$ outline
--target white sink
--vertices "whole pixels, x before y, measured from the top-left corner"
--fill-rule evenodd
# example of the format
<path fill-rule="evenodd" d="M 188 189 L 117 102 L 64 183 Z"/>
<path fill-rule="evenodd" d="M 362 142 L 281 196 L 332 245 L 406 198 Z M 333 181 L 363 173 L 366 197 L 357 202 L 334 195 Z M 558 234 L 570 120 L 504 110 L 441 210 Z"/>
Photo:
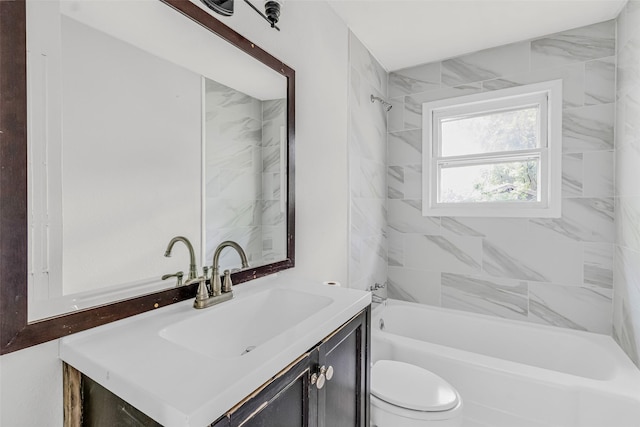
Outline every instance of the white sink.
<path fill-rule="evenodd" d="M 192 299 L 65 337 L 60 344 L 60 358 L 163 425 L 197 427 L 210 424 L 300 356 L 350 319 L 370 303 L 370 294 L 363 291 L 324 285 L 297 275 L 294 270 L 246 282 L 235 288 L 233 299 L 202 310 L 194 309 Z"/>
<path fill-rule="evenodd" d="M 333 298 L 289 289 L 272 288 L 244 298 L 230 301 L 217 306 L 204 309 L 197 315 L 169 326 L 159 331 L 161 337 L 173 343 L 195 352 L 214 358 L 235 358 L 244 356 L 257 349 L 262 344 L 286 332 L 333 302 Z"/>

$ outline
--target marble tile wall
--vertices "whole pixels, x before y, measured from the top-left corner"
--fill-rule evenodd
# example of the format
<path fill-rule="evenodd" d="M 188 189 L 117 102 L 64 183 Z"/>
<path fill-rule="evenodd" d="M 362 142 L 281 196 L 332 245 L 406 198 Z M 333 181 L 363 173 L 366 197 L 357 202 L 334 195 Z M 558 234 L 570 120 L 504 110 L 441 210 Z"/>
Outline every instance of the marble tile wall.
<path fill-rule="evenodd" d="M 615 161 L 616 191 L 615 195 L 616 211 L 616 234 L 613 276 L 614 281 L 613 336 L 633 361 L 640 367 L 640 185 L 640 88 L 640 0 L 630 0 L 618 17 L 617 72 L 617 100 Z"/>
<path fill-rule="evenodd" d="M 250 262 L 260 258 L 262 250 L 262 208 L 261 204 L 263 159 L 261 147 L 262 139 L 262 101 L 207 78 L 205 84 L 205 189 L 206 259 L 211 260 L 216 247 L 221 241 L 230 240 L 238 242 L 246 252 Z M 234 251 L 223 251 L 220 260 L 221 268 L 237 267 L 239 259 Z"/>
<path fill-rule="evenodd" d="M 262 101 L 262 191 L 261 195 L 262 203 L 262 219 L 261 223 L 262 233 L 262 262 L 270 262 L 284 259 L 286 255 L 286 216 L 284 200 L 281 198 L 286 198 L 286 190 L 282 190 L 284 168 L 286 159 L 282 159 L 281 155 L 285 153 L 286 143 L 286 99 L 277 99 Z"/>
<path fill-rule="evenodd" d="M 238 242 L 244 249 L 251 265 L 282 259 L 286 253 L 285 216 L 281 202 L 281 128 L 286 122 L 286 99 L 262 101 L 214 81 L 205 79 L 205 115 L 205 186 L 206 260 L 211 260 L 216 247 L 221 241 L 230 240 Z M 239 256 L 233 251 L 223 251 L 220 260 L 220 269 L 240 267 Z"/>
<path fill-rule="evenodd" d="M 388 94 L 393 106 L 388 119 L 388 161 L 387 178 L 388 216 L 388 276 L 390 297 L 513 319 L 609 334 L 612 330 L 614 249 L 615 235 L 614 161 L 616 21 L 608 21 L 580 28 L 389 73 Z M 423 102 L 533 83 L 554 79 L 563 79 L 563 126 L 562 217 L 557 219 L 538 219 L 427 217 L 421 216 L 421 153 L 422 149 L 421 106 Z"/>
<path fill-rule="evenodd" d="M 371 103 L 370 95 L 384 98 L 387 92 L 387 73 L 359 40 L 350 32 L 349 39 L 349 60 L 350 66 L 349 79 L 349 139 L 348 146 L 350 191 L 349 270 L 349 286 L 358 289 L 365 289 L 376 283 L 385 283 L 387 276 L 387 237 L 386 233 L 387 211 L 386 207 L 387 181 L 387 113 L 379 103 Z"/>

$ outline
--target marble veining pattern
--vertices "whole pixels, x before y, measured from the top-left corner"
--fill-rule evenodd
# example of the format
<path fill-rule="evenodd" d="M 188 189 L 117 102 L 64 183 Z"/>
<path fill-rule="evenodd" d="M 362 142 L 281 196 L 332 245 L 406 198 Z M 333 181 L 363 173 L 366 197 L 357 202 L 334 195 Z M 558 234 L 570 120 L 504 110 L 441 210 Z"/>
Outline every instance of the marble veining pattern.
<path fill-rule="evenodd" d="M 432 91 L 425 92 L 418 94 L 406 96 L 404 99 L 404 129 L 411 129 L 422 128 L 422 104 L 426 102 L 435 101 L 448 98 L 473 94 L 480 92 L 482 88 L 480 83 L 475 83 L 453 87 L 449 87 Z"/>
<path fill-rule="evenodd" d="M 613 262 L 614 244 L 592 243 L 584 243 L 584 283 L 588 285 L 598 286 L 606 288 L 613 288 Z"/>
<path fill-rule="evenodd" d="M 607 289 L 586 287 L 563 286 L 559 285 L 530 283 L 530 320 L 535 322 L 605 334 L 610 335 L 612 330 L 612 291 Z"/>
<path fill-rule="evenodd" d="M 601 242 L 614 243 L 614 202 L 612 198 L 567 198 L 562 201 L 563 217 L 556 219 L 532 219 L 531 223 L 533 227 L 541 227 L 540 232 L 550 232 L 549 237 L 556 237 L 555 233 L 572 240 L 588 242 Z"/>
<path fill-rule="evenodd" d="M 545 282 L 550 280 L 517 258 L 509 254 L 508 250 L 503 249 L 485 240 L 483 242 L 483 270 L 487 273 L 493 276 L 517 279 L 531 280 Z"/>
<path fill-rule="evenodd" d="M 442 82 L 447 86 L 457 86 L 469 83 L 492 79 L 501 76 L 519 73 L 528 69 L 528 60 L 530 47 L 529 42 L 523 42 L 498 47 L 477 52 L 442 61 Z"/>
<path fill-rule="evenodd" d="M 640 195 L 637 184 L 638 173 L 637 170 L 637 165 L 640 160 L 640 140 L 634 139 L 638 137 L 630 137 L 625 144 L 621 144 L 617 147 L 616 156 L 617 176 L 616 191 L 618 196 L 627 197 L 631 197 Z"/>
<path fill-rule="evenodd" d="M 584 166 L 583 189 L 583 195 L 586 197 L 614 197 L 614 151 L 595 151 L 593 152 L 585 152 L 583 156 Z"/>
<path fill-rule="evenodd" d="M 421 187 L 422 169 L 421 165 L 414 165 L 410 166 L 389 166 L 388 187 L 388 199 L 403 199 L 416 200 L 421 198 Z"/>
<path fill-rule="evenodd" d="M 348 137 L 350 214 L 348 275 L 350 288 L 365 289 L 376 283 L 383 283 L 387 282 L 388 246 L 386 231 L 387 215 L 387 194 L 390 190 L 388 179 L 386 138 L 387 134 L 387 112 L 378 104 L 370 103 L 370 95 L 386 98 L 387 90 L 387 75 L 385 71 L 354 34 L 349 33 L 349 120 Z"/>
<path fill-rule="evenodd" d="M 378 62 L 354 34 L 350 32 L 349 39 L 349 58 L 351 67 L 355 68 L 363 78 L 365 80 L 373 87 L 378 88 L 379 92 L 386 94 L 387 92 L 387 74 L 383 67 Z"/>
<path fill-rule="evenodd" d="M 634 230 L 629 223 L 640 214 L 638 192 L 617 201 L 615 191 L 638 191 L 637 165 L 632 151 L 617 154 L 616 134 L 626 136 L 622 143 L 636 151 L 640 121 L 640 91 L 637 87 L 640 71 L 640 37 L 627 36 L 623 55 L 616 53 L 614 20 L 561 33 L 396 71 L 388 75 L 388 96 L 394 107 L 387 117 L 387 144 L 388 266 L 389 294 L 401 299 L 504 317 L 609 334 L 612 326 L 614 278 L 613 253 L 616 232 L 630 236 L 620 240 L 635 246 Z M 550 219 L 524 218 L 423 218 L 421 195 L 411 183 L 418 175 L 415 166 L 420 165 L 422 153 L 422 104 L 426 102 L 556 79 L 563 80 L 563 126 L 562 217 Z M 621 188 L 614 178 L 614 165 L 622 155 L 627 165 Z M 617 331 L 624 331 L 627 343 L 634 334 L 632 321 L 618 322 Z M 613 221 L 622 215 L 628 216 L 623 229 Z M 640 316 L 634 329 L 640 331 Z"/>
<path fill-rule="evenodd" d="M 546 81 L 562 79 L 563 88 L 563 108 L 571 108 L 584 106 L 585 94 L 588 89 L 585 84 L 585 63 L 577 63 L 556 67 L 533 70 L 515 75 L 504 76 L 494 79 L 481 82 L 484 90 L 495 90 L 535 83 Z"/>
<path fill-rule="evenodd" d="M 441 223 L 443 234 L 451 233 L 456 235 L 465 236 L 485 237 L 485 234 L 484 234 L 465 224 L 460 218 L 446 217 L 441 217 Z"/>
<path fill-rule="evenodd" d="M 433 305 L 440 305 L 441 299 L 440 272 L 429 271 L 407 268 L 399 268 L 390 266 L 388 271 L 389 277 L 389 282 L 388 297 L 407 301 Z"/>
<path fill-rule="evenodd" d="M 563 151 L 580 151 L 609 150 L 613 149 L 614 143 L 614 119 L 615 103 L 583 107 L 572 109 L 566 109 L 563 113 Z"/>
<path fill-rule="evenodd" d="M 361 177 L 363 184 L 360 186 L 361 190 L 360 196 L 364 198 L 373 198 L 379 200 L 384 200 L 388 188 L 385 170 L 385 165 L 377 162 L 365 159 L 361 159 L 360 166 Z"/>
<path fill-rule="evenodd" d="M 253 260 L 260 259 L 262 240 L 261 215 L 260 200 L 262 196 L 262 155 L 260 146 L 262 138 L 262 102 L 236 90 L 205 78 L 205 180 L 207 184 L 205 191 L 206 254 L 210 254 L 221 241 L 222 235 L 240 243 Z M 232 259 L 227 256 L 221 260 L 220 266 L 229 266 Z"/>
<path fill-rule="evenodd" d="M 398 132 L 392 132 L 388 134 L 388 164 L 391 166 L 415 165 L 420 164 L 422 156 L 422 129 L 415 129 Z"/>
<path fill-rule="evenodd" d="M 392 280 L 390 278 L 387 283 L 387 294 L 388 298 L 410 302 L 418 303 L 419 301 L 405 290 L 405 286 L 400 286 Z"/>
<path fill-rule="evenodd" d="M 615 102 L 615 96 L 616 92 L 615 85 L 615 57 L 601 59 L 587 62 L 585 65 L 585 103 L 588 105 L 594 105 Z"/>
<path fill-rule="evenodd" d="M 446 238 L 439 236 L 411 234 L 405 236 L 405 265 L 411 268 L 432 271 L 448 272 L 479 273 L 481 269 L 481 239 L 474 238 L 453 236 Z"/>
<path fill-rule="evenodd" d="M 404 235 L 393 230 L 387 230 L 388 240 L 388 267 L 402 267 L 404 258 Z"/>
<path fill-rule="evenodd" d="M 613 280 L 613 274 L 611 269 L 605 268 L 598 265 L 590 264 L 585 263 L 584 270 L 584 283 L 590 285 L 602 287 L 607 288 L 611 288 Z"/>
<path fill-rule="evenodd" d="M 392 108 L 387 114 L 387 131 L 392 132 L 403 130 L 405 125 L 404 122 L 404 96 L 399 98 L 392 98 L 387 101 L 391 103 Z"/>
<path fill-rule="evenodd" d="M 620 245 L 636 251 L 640 251 L 640 197 L 627 197 L 621 196 L 617 198 L 618 204 L 617 215 L 616 217 L 617 221 L 616 228 L 618 237 L 616 242 Z"/>
<path fill-rule="evenodd" d="M 417 200 L 398 200 L 390 199 L 388 202 L 388 227 L 399 232 L 410 233 L 424 233 L 432 235 L 437 235 L 441 233 L 439 217 L 423 217 L 421 211 L 421 201 Z"/>
<path fill-rule="evenodd" d="M 526 320 L 528 316 L 528 283 L 523 281 L 489 280 L 480 277 L 443 273 L 441 278 L 442 284 L 442 307 L 452 308 L 484 314 L 488 314 L 500 317 L 519 320 Z"/>
<path fill-rule="evenodd" d="M 435 63 L 425 64 L 389 73 L 388 97 L 393 98 L 400 96 L 432 90 L 440 87 L 441 79 L 441 63 Z"/>
<path fill-rule="evenodd" d="M 632 361 L 640 360 L 638 352 L 638 343 L 640 340 L 635 334 L 633 323 L 633 316 L 629 311 L 625 303 L 622 307 L 622 320 L 619 324 L 614 324 L 614 330 L 613 337 L 621 346 L 625 350 Z"/>
<path fill-rule="evenodd" d="M 283 171 L 280 156 L 280 145 L 287 142 L 281 140 L 281 128 L 286 126 L 286 100 L 282 99 L 261 101 L 216 82 L 205 79 L 205 162 L 206 172 L 205 205 L 207 254 L 211 254 L 217 244 L 224 240 L 234 240 L 242 245 L 251 262 L 263 263 L 265 254 L 272 259 L 283 259 L 287 253 L 283 243 L 274 242 L 276 229 L 284 236 L 285 216 L 281 209 L 280 198 L 282 194 L 280 186 L 280 175 Z M 221 260 L 221 266 L 236 266 L 232 256 L 226 255 Z M 270 227 L 269 233 L 265 229 L 265 225 Z"/>
<path fill-rule="evenodd" d="M 402 191 L 402 187 L 404 183 L 404 168 L 400 166 L 389 166 L 388 171 L 388 199 L 404 199 L 404 194 Z"/>
<path fill-rule="evenodd" d="M 635 364 L 640 367 L 640 298 L 640 188 L 638 184 L 640 180 L 640 139 L 638 135 L 640 122 L 640 0 L 630 0 L 620 14 L 618 22 L 618 47 L 616 93 L 617 98 L 615 168 L 616 220 L 616 234 L 613 273 L 614 311 L 613 336 L 622 348 Z"/>
<path fill-rule="evenodd" d="M 555 66 L 575 62 L 581 62 L 615 55 L 615 21 L 613 20 L 559 33 L 531 41 L 531 68 L 539 68 Z"/>
<path fill-rule="evenodd" d="M 582 196 L 583 192 L 583 153 L 570 153 L 563 156 L 562 165 L 562 197 L 571 197 Z"/>

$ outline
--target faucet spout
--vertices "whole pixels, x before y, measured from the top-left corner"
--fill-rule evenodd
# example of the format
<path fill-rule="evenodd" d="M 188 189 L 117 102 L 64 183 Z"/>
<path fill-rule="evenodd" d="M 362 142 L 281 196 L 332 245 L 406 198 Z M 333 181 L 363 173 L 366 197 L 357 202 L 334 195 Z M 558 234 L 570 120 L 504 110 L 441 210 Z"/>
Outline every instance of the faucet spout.
<path fill-rule="evenodd" d="M 188 280 L 196 279 L 198 275 L 197 270 L 195 257 L 195 253 L 192 245 L 190 241 L 185 237 L 181 236 L 177 236 L 172 238 L 168 245 L 164 255 L 166 257 L 170 257 L 174 244 L 179 241 L 185 244 L 189 251 L 190 261 L 189 269 Z"/>
<path fill-rule="evenodd" d="M 239 244 L 233 241 L 223 241 L 216 249 L 213 256 L 213 262 L 212 269 L 213 267 L 212 280 L 212 288 L 214 296 L 219 295 L 223 292 L 230 292 L 232 284 L 229 276 L 228 281 L 225 277 L 225 284 L 223 288 L 221 281 L 219 270 L 219 260 L 222 250 L 227 247 L 231 247 L 239 254 L 243 268 L 249 268 L 247 257 L 245 252 Z"/>

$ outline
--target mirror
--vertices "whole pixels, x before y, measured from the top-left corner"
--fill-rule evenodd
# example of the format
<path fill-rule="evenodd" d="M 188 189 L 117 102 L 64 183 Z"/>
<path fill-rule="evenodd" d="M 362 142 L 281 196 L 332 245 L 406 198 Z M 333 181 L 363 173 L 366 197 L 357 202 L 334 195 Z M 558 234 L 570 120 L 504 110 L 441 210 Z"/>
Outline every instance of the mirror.
<path fill-rule="evenodd" d="M 26 26 L 27 75 L 26 80 L 28 185 L 27 228 L 28 263 L 27 319 L 19 319 L 14 327 L 24 331 L 62 324 L 64 330 L 47 333 L 48 339 L 194 296 L 195 286 L 176 287 L 176 277 L 162 280 L 161 276 L 182 271 L 187 279 L 189 258 L 186 245 L 176 244 L 169 259 L 163 256 L 171 237 L 185 235 L 195 248 L 197 266 L 211 266 L 215 246 L 226 239 L 238 242 L 248 254 L 250 269 L 233 273 L 234 284 L 293 266 L 293 181 L 294 71 L 224 25 L 192 3 L 174 0 L 117 1 L 113 0 L 28 2 L 8 11 Z M 220 270 L 241 267 L 235 251 L 224 251 L 221 258 Z M 3 29 L 2 40 L 25 41 L 21 28 Z M 14 296 L 24 297 L 24 282 L 13 289 Z M 25 143 L 24 135 L 15 135 L 16 150 Z M 3 191 L 2 226 L 8 213 Z M 95 321 L 97 310 L 108 314 L 106 319 Z"/>

